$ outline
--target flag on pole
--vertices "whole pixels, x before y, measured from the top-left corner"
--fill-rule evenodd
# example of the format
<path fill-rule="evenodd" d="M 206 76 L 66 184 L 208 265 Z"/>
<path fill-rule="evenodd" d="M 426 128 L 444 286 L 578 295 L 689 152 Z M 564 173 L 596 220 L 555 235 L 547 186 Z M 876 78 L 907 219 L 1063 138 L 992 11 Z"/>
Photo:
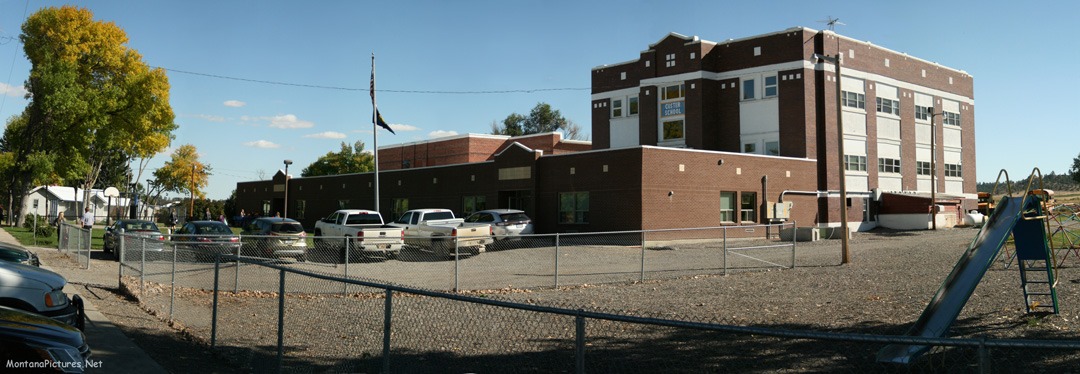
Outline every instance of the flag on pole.
<path fill-rule="evenodd" d="M 377 125 L 391 132 L 391 133 L 396 135 L 396 134 L 392 129 L 385 121 L 382 117 L 377 108 L 376 111 Z"/>
<path fill-rule="evenodd" d="M 377 108 L 375 97 L 375 74 L 374 59 L 374 55 L 372 55 L 372 69 L 370 83 L 370 94 L 375 112 L 375 121 L 378 126 L 382 127 L 387 130 L 396 135 L 396 134 L 392 129 L 385 121 L 382 117 Z"/>

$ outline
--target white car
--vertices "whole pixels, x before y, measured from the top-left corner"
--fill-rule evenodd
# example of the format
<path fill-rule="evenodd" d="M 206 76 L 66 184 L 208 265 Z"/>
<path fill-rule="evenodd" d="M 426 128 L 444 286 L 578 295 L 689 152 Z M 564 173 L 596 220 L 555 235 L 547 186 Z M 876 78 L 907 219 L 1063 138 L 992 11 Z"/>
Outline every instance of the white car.
<path fill-rule="evenodd" d="M 34 266 L 5 262 L 0 262 L 0 305 L 37 313 L 83 330 L 85 317 L 82 300 L 77 294 L 71 298 L 62 291 L 66 283 L 66 279 L 61 275 L 52 271 Z"/>
<path fill-rule="evenodd" d="M 505 239 L 517 236 L 533 234 L 534 230 L 531 220 L 524 211 L 512 209 L 494 209 L 478 211 L 473 213 L 466 218 L 464 222 L 475 223 L 487 223 L 492 225 L 494 237 L 497 240 Z"/>

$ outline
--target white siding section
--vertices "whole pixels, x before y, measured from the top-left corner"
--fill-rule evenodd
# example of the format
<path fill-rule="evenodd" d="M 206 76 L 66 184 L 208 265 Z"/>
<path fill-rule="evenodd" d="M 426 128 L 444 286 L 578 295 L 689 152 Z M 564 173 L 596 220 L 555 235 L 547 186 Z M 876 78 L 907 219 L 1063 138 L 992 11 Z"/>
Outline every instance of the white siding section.
<path fill-rule="evenodd" d="M 929 123 L 915 123 L 916 135 L 916 140 L 915 138 L 917 144 L 931 144 L 932 137 L 931 127 Z"/>
<path fill-rule="evenodd" d="M 890 174 L 887 175 L 879 174 L 879 178 L 878 185 L 879 189 L 883 191 L 902 191 L 902 177 L 896 175 Z"/>
<path fill-rule="evenodd" d="M 858 155 L 863 156 L 867 155 L 866 141 L 862 139 L 854 139 L 844 138 L 844 153 L 848 155 Z"/>
<path fill-rule="evenodd" d="M 866 134 L 866 113 L 854 112 L 845 110 L 843 113 L 843 123 L 844 133 L 865 136 Z"/>
<path fill-rule="evenodd" d="M 929 162 L 932 160 L 930 151 L 929 147 L 916 147 L 916 160 L 919 161 Z"/>
<path fill-rule="evenodd" d="M 917 191 L 929 192 L 931 189 L 931 179 L 927 176 L 919 176 L 917 180 Z"/>
<path fill-rule="evenodd" d="M 740 103 L 740 129 L 742 135 L 773 133 L 779 134 L 779 100 L 749 100 Z"/>
<path fill-rule="evenodd" d="M 894 100 L 899 100 L 898 90 L 896 87 L 883 84 L 877 82 L 877 97 L 888 98 Z"/>
<path fill-rule="evenodd" d="M 626 118 L 613 118 L 610 122 L 610 148 L 634 147 L 639 145 L 639 129 L 638 116 Z"/>
<path fill-rule="evenodd" d="M 868 177 L 864 175 L 851 175 L 850 173 L 846 175 L 845 181 L 846 183 L 846 189 L 850 191 L 869 191 L 868 182 Z"/>
<path fill-rule="evenodd" d="M 943 126 L 943 133 L 942 146 L 959 148 L 962 146 L 962 142 L 961 137 L 962 133 L 959 127 L 951 126 Z"/>
<path fill-rule="evenodd" d="M 901 159 L 900 148 L 900 144 L 882 143 L 879 142 L 878 147 L 878 157 L 883 158 Z"/>
<path fill-rule="evenodd" d="M 844 91 L 861 93 L 865 93 L 864 84 L 864 80 L 847 76 L 843 76 L 841 82 L 841 89 Z"/>
<path fill-rule="evenodd" d="M 957 165 L 961 164 L 961 160 L 962 160 L 960 151 L 956 150 L 944 150 L 943 159 L 944 157 L 943 163 L 948 164 L 957 164 Z M 942 166 L 938 164 L 939 168 Z"/>
<path fill-rule="evenodd" d="M 954 113 L 960 113 L 959 102 L 945 99 L 942 99 L 942 110 Z"/>
<path fill-rule="evenodd" d="M 915 105 L 926 107 L 933 107 L 933 96 L 916 92 L 914 100 Z M 914 110 L 914 108 L 911 109 Z"/>
<path fill-rule="evenodd" d="M 879 139 L 885 139 L 900 140 L 900 122 L 898 119 L 882 117 L 880 115 L 877 119 L 877 127 L 878 131 L 877 135 Z"/>
<path fill-rule="evenodd" d="M 947 179 L 944 184 L 945 189 L 944 193 L 959 194 L 963 194 L 963 184 L 962 180 L 955 180 Z"/>

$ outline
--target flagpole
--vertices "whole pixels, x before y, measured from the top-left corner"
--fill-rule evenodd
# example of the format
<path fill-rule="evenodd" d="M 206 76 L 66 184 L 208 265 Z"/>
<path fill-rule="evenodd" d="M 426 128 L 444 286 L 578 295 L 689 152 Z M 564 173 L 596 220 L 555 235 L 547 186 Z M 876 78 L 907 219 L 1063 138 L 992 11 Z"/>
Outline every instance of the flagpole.
<path fill-rule="evenodd" d="M 378 142 L 378 120 L 377 107 L 375 97 L 375 58 L 374 53 L 372 53 L 371 60 L 372 70 L 370 86 L 370 95 L 372 100 L 373 110 L 372 116 L 373 134 L 374 174 L 374 211 L 381 213 L 380 207 L 379 178 Z"/>

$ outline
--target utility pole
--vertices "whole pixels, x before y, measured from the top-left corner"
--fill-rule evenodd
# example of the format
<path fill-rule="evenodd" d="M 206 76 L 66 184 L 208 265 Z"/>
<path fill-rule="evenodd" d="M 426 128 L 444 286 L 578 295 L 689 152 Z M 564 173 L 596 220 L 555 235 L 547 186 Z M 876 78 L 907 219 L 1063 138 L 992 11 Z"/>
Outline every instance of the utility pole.
<path fill-rule="evenodd" d="M 849 233 L 847 208 L 846 173 L 846 164 L 845 160 L 842 112 L 842 101 L 841 68 L 842 56 L 839 51 L 839 43 L 837 52 L 834 56 L 814 54 L 817 58 L 824 61 L 833 63 L 835 67 L 836 113 L 837 135 L 838 140 L 837 144 L 839 175 L 840 214 L 842 241 L 842 256 L 841 263 L 846 264 L 850 263 L 849 240 Z"/>

